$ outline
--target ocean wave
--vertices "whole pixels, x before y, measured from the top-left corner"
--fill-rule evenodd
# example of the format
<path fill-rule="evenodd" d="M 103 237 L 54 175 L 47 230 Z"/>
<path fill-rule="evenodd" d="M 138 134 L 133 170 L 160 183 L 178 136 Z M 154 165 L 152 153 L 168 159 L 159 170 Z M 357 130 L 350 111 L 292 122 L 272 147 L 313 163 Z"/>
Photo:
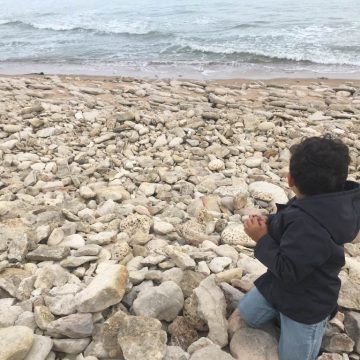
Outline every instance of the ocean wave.
<path fill-rule="evenodd" d="M 178 47 L 177 52 L 182 53 L 182 52 L 196 54 L 223 56 L 226 58 L 230 56 L 233 60 L 242 62 L 265 63 L 275 63 L 292 62 L 308 64 L 335 65 L 341 65 L 360 66 L 360 60 L 342 58 L 332 54 L 325 54 L 323 53 L 307 55 L 301 54 L 277 54 L 277 49 L 275 48 L 268 51 L 255 50 L 257 51 L 249 50 L 239 50 L 232 48 L 225 48 L 222 46 L 212 45 L 206 46 L 189 43 Z"/>
<path fill-rule="evenodd" d="M 269 23 L 266 21 L 253 21 L 255 22 L 248 23 L 244 23 L 233 26 L 229 29 L 239 29 L 256 28 L 261 27 L 261 26 Z"/>
<path fill-rule="evenodd" d="M 135 30 L 137 29 L 130 30 L 129 28 L 125 31 L 122 29 L 102 29 L 94 27 L 86 27 L 72 26 L 60 25 L 36 24 L 34 23 L 17 20 L 15 21 L 8 21 L 0 23 L 0 26 L 18 27 L 36 30 L 46 30 L 56 32 L 79 32 L 90 33 L 98 35 L 138 36 L 139 37 L 143 36 L 154 37 L 168 37 L 173 36 L 173 32 L 165 32 L 154 30 Z"/>

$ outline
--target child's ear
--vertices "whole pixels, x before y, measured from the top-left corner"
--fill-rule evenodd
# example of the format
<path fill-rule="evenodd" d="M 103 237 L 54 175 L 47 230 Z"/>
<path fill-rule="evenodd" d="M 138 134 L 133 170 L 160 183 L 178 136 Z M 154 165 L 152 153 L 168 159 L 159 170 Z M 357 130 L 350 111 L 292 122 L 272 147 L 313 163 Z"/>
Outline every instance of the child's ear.
<path fill-rule="evenodd" d="M 290 188 L 294 187 L 295 186 L 295 182 L 293 177 L 290 172 L 289 172 L 287 176 L 288 184 Z"/>

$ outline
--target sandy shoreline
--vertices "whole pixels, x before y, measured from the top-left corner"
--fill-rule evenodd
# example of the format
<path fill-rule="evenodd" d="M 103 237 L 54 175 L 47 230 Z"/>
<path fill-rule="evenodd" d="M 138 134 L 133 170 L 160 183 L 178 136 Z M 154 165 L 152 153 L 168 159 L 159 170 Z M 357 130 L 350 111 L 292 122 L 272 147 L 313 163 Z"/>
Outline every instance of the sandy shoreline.
<path fill-rule="evenodd" d="M 15 79 L 28 78 L 36 80 L 49 77 L 58 77 L 66 82 L 79 81 L 89 82 L 93 81 L 106 83 L 126 79 L 130 81 L 141 81 L 150 82 L 175 80 L 178 81 L 187 81 L 202 82 L 207 84 L 230 87 L 237 87 L 241 86 L 245 83 L 262 83 L 268 86 L 270 85 L 279 86 L 290 86 L 294 85 L 305 86 L 311 84 L 324 84 L 330 86 L 338 86 L 342 84 L 352 84 L 356 86 L 360 86 L 360 79 L 347 78 L 307 77 L 303 78 L 289 77 L 276 77 L 269 79 L 260 78 L 254 79 L 244 77 L 236 78 L 203 79 L 183 78 L 181 79 L 168 77 L 160 78 L 150 78 L 139 76 L 115 75 L 90 75 L 68 74 L 41 74 L 37 73 L 17 74 L 2 74 L 0 71 L 0 78 Z"/>
<path fill-rule="evenodd" d="M 241 79 L 254 80 L 265 79 L 270 80 L 279 78 L 284 79 L 290 78 L 299 79 L 327 78 L 334 79 L 353 79 L 360 80 L 360 67 L 345 65 L 297 64 L 250 64 L 231 65 L 226 63 L 213 65 L 205 64 L 165 64 L 159 65 L 146 63 L 142 64 L 81 64 L 61 63 L 57 64 L 35 63 L 8 63 L 2 62 L 0 65 L 0 74 L 10 75 L 14 76 L 33 73 L 39 73 L 65 75 L 72 74 L 75 76 L 104 76 L 108 77 L 117 76 L 129 76 L 150 79 L 164 79 L 169 78 L 181 80 L 185 79 L 204 80 Z"/>

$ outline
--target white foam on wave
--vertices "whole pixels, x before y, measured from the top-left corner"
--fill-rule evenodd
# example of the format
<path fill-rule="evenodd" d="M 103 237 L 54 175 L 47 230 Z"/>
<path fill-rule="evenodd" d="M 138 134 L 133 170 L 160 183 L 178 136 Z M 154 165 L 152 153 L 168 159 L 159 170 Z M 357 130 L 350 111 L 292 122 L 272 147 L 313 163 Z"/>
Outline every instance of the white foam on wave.
<path fill-rule="evenodd" d="M 100 32 L 110 34 L 123 34 L 146 35 L 156 31 L 156 28 L 152 26 L 149 22 L 142 21 L 132 22 L 122 22 L 115 20 L 109 21 L 105 23 L 97 22 L 92 22 L 77 20 L 70 21 L 68 20 L 60 19 L 56 21 L 44 21 L 40 22 L 32 20 L 26 20 L 0 21 L 0 25 L 19 25 L 28 26 L 40 30 L 65 31 L 87 31 Z"/>
<path fill-rule="evenodd" d="M 178 38 L 176 43 L 169 46 L 173 51 L 176 46 L 178 52 L 199 52 L 203 54 L 223 56 L 230 55 L 232 60 L 261 62 L 274 61 L 283 61 L 306 62 L 328 65 L 343 65 L 360 66 L 360 57 L 357 50 L 360 45 L 360 39 L 356 40 L 356 36 L 352 39 L 347 34 L 347 51 L 343 51 L 343 47 L 345 35 L 343 29 L 333 28 L 326 26 L 312 25 L 307 27 L 293 26 L 287 29 L 275 28 L 265 30 L 260 28 L 257 33 L 250 29 L 236 36 L 233 32 L 229 38 L 217 39 L 210 41 L 208 39 Z M 352 30 L 354 34 L 360 33 L 358 29 L 354 28 Z"/>

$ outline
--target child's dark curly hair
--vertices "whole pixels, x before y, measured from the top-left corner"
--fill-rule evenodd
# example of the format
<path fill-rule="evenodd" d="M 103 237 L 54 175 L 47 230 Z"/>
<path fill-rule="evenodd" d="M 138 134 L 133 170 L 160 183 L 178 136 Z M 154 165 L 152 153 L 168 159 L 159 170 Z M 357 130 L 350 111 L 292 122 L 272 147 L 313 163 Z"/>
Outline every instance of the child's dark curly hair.
<path fill-rule="evenodd" d="M 335 192 L 343 190 L 344 184 L 348 175 L 348 169 L 350 162 L 349 149 L 340 139 L 332 139 L 331 135 L 326 135 L 323 137 L 311 137 L 304 140 L 300 143 L 292 146 L 290 149 L 291 154 L 290 165 L 290 172 L 294 180 L 296 185 L 302 194 L 309 196 L 319 194 Z"/>

